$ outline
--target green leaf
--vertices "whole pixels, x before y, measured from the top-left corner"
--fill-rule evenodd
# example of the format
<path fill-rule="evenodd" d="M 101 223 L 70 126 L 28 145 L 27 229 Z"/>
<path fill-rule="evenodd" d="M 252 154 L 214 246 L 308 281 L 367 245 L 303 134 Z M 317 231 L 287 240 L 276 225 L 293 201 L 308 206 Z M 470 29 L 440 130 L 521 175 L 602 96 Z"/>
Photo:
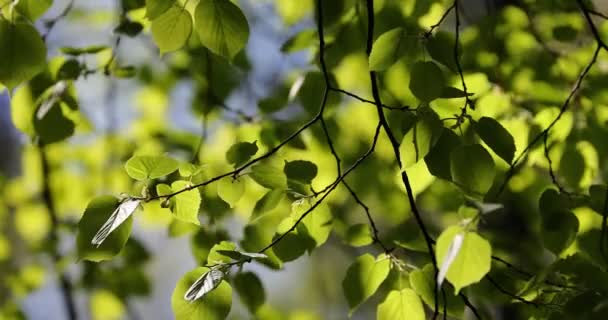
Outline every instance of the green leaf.
<path fill-rule="evenodd" d="M 237 5 L 228 0 L 201 0 L 195 10 L 195 27 L 199 35 L 202 44 L 214 53 L 231 61 L 245 46 L 249 37 L 249 26 L 246 18 Z"/>
<path fill-rule="evenodd" d="M 84 66 L 80 64 L 79 60 L 74 59 L 70 59 L 65 61 L 59 69 L 57 73 L 57 79 L 62 80 L 74 80 L 78 78 L 82 72 Z"/>
<path fill-rule="evenodd" d="M 443 128 L 440 137 L 434 146 L 425 157 L 425 163 L 430 173 L 435 176 L 449 181 L 452 179 L 450 165 L 450 157 L 452 150 L 462 145 L 462 142 L 459 136 L 451 130 L 447 128 Z"/>
<path fill-rule="evenodd" d="M 240 296 L 241 300 L 253 315 L 264 303 L 266 299 L 265 292 L 262 283 L 255 273 L 249 272 L 239 272 L 234 278 L 234 285 L 236 290 Z"/>
<path fill-rule="evenodd" d="M 386 69 L 396 62 L 399 59 L 406 54 L 406 50 L 414 48 L 417 41 L 416 37 L 412 36 L 408 36 L 403 28 L 394 28 L 380 35 L 373 44 L 372 50 L 369 57 L 369 69 L 373 71 L 381 71 Z"/>
<path fill-rule="evenodd" d="M 491 247 L 489 242 L 474 232 L 469 232 L 464 230 L 459 226 L 452 226 L 442 232 L 437 241 L 436 252 L 437 264 L 442 264 L 455 237 L 459 234 L 464 236 L 461 247 L 447 272 L 447 278 L 454 287 L 456 295 L 463 287 L 480 281 L 490 270 L 491 266 Z"/>
<path fill-rule="evenodd" d="M 441 70 L 435 63 L 428 61 L 419 61 L 412 65 L 410 77 L 409 88 L 412 93 L 421 101 L 427 103 L 441 96 L 445 86 L 445 79 Z"/>
<path fill-rule="evenodd" d="M 177 219 L 182 221 L 200 225 L 198 217 L 199 210 L 201 202 L 201 195 L 197 188 L 180 193 L 171 198 L 174 205 L 172 211 Z M 190 186 L 190 183 L 186 181 L 174 181 L 171 186 L 172 191 L 176 192 Z"/>
<path fill-rule="evenodd" d="M 559 41 L 564 42 L 570 42 L 576 40 L 579 31 L 572 26 L 570 25 L 558 25 L 552 29 L 552 34 L 553 38 Z"/>
<path fill-rule="evenodd" d="M 317 43 L 317 34 L 316 30 L 309 29 L 305 29 L 297 33 L 286 41 L 287 42 L 283 43 L 280 50 L 284 53 L 291 53 L 296 52 L 302 50 L 311 48 L 311 46 Z"/>
<path fill-rule="evenodd" d="M 570 203 L 568 199 L 564 195 L 560 194 L 557 190 L 551 188 L 547 188 L 542 194 L 539 200 L 539 209 L 542 215 L 546 213 L 549 214 L 553 212 L 562 210 L 570 208 Z"/>
<path fill-rule="evenodd" d="M 346 232 L 345 238 L 345 242 L 354 247 L 359 247 L 371 244 L 373 241 L 372 234 L 370 228 L 367 224 L 359 223 L 361 224 L 355 224 L 349 227 Z"/>
<path fill-rule="evenodd" d="M 0 16 L 0 82 L 10 90 L 25 81 L 29 80 L 46 68 L 46 56 L 47 50 L 45 44 L 37 30 L 30 24 L 18 22 L 16 23 L 11 23 Z"/>
<path fill-rule="evenodd" d="M 434 299 L 435 273 L 432 264 L 427 264 L 422 268 L 411 272 L 409 276 L 410 286 L 422 299 L 427 306 L 432 309 L 434 308 Z M 443 288 L 446 293 L 447 307 L 447 314 L 452 317 L 461 318 L 464 312 L 464 305 L 462 299 L 454 294 L 452 287 L 446 287 L 444 284 Z M 443 306 L 444 302 L 443 295 L 439 295 L 439 306 Z M 438 311 L 443 314 L 443 308 L 440 307 Z"/>
<path fill-rule="evenodd" d="M 561 207 L 560 209 L 554 211 L 541 213 L 542 220 L 541 227 L 541 237 L 545 247 L 557 255 L 570 246 L 575 239 L 579 228 L 579 222 L 576 216 L 570 211 Z"/>
<path fill-rule="evenodd" d="M 489 117 L 482 117 L 479 121 L 474 123 L 474 129 L 482 140 L 501 158 L 510 164 L 513 159 L 515 152 L 515 144 L 512 136 L 499 122 Z"/>
<path fill-rule="evenodd" d="M 457 147 L 451 152 L 450 159 L 452 180 L 458 185 L 467 193 L 472 196 L 479 198 L 483 196 L 492 186 L 495 175 L 495 166 L 491 156 L 481 145 L 477 144 Z"/>
<path fill-rule="evenodd" d="M 590 206 L 594 211 L 600 215 L 604 215 L 604 205 L 607 200 L 606 198 L 608 195 L 607 190 L 607 186 L 602 184 L 603 185 L 593 185 L 589 187 Z"/>
<path fill-rule="evenodd" d="M 326 204 L 319 204 L 313 211 L 309 212 L 297 227 L 298 234 L 308 237 L 313 241 L 307 241 L 310 245 L 308 248 L 309 251 L 316 247 L 318 247 L 326 242 L 332 229 L 333 217 L 329 208 Z M 292 211 L 291 215 L 293 220 L 296 221 L 307 211 L 312 207 L 311 203 L 305 200 L 304 201 L 300 200 L 292 205 Z"/>
<path fill-rule="evenodd" d="M 424 309 L 421 301 L 417 294 L 411 289 L 396 290 L 390 291 L 385 300 L 378 306 L 376 320 L 422 320 L 426 319 Z"/>
<path fill-rule="evenodd" d="M 109 235 L 99 247 L 91 244 L 92 239 L 104 223 L 107 221 L 119 204 L 118 199 L 112 196 L 101 196 L 95 198 L 89 202 L 81 219 L 78 224 L 77 243 L 78 258 L 98 262 L 104 260 L 109 260 L 118 254 L 125 245 L 130 235 L 132 223 L 132 218 L 130 217 Z"/>
<path fill-rule="evenodd" d="M 233 164 L 235 168 L 237 168 L 242 165 L 246 163 L 257 153 L 258 149 L 256 140 L 252 143 L 246 142 L 240 142 L 235 144 L 230 147 L 226 154 L 226 158 L 229 163 Z"/>
<path fill-rule="evenodd" d="M 575 188 L 579 188 L 579 185 L 584 176 L 586 165 L 585 160 L 583 156 L 579 150 L 573 145 L 569 144 L 566 147 L 563 153 L 559 162 L 559 166 L 558 171 L 560 175 L 565 181 L 568 186 Z"/>
<path fill-rule="evenodd" d="M 229 204 L 232 209 L 241 198 L 245 191 L 245 182 L 243 178 L 231 179 L 233 178 L 225 178 L 218 181 L 217 192 L 218 196 L 224 201 Z"/>
<path fill-rule="evenodd" d="M 30 21 L 35 21 L 43 15 L 51 6 L 53 2 L 52 0 L 20 0 L 15 7 L 15 10 L 20 14 L 24 15 Z"/>
<path fill-rule="evenodd" d="M 382 254 L 377 259 L 368 253 L 358 257 L 354 263 L 348 269 L 342 284 L 344 294 L 348 302 L 349 308 L 349 315 L 351 315 L 359 305 L 373 295 L 388 275 L 390 270 L 390 259 Z"/>
<path fill-rule="evenodd" d="M 222 242 L 220 241 L 228 240 L 229 236 L 224 230 L 218 229 L 212 231 L 204 226 L 201 226 L 195 234 L 191 237 L 190 242 L 190 247 L 194 258 L 197 264 L 202 265 L 207 264 L 208 257 L 212 247 L 216 244 Z M 191 224 L 187 224 L 191 226 Z"/>
<path fill-rule="evenodd" d="M 184 299 L 184 295 L 193 283 L 211 269 L 204 267 L 199 267 L 187 273 L 180 279 L 175 288 L 171 300 L 172 309 L 176 320 L 189 320 L 194 319 L 217 320 L 224 320 L 230 312 L 232 301 L 232 289 L 228 283 L 223 280 L 218 287 L 208 293 L 203 297 L 194 301 L 190 302 Z"/>
<path fill-rule="evenodd" d="M 312 115 L 316 114 L 319 110 L 323 101 L 323 93 L 326 86 L 324 77 L 321 72 L 314 71 L 312 72 L 308 72 L 304 78 L 300 88 L 297 92 L 297 97 L 303 107 L 308 113 Z M 330 109 L 330 108 L 339 104 L 340 100 L 340 95 L 330 91 L 326 103 L 326 110 Z M 334 74 L 329 74 L 329 81 L 331 85 L 337 83 L 333 75 Z M 292 88 L 297 88 L 295 84 Z M 291 97 L 292 92 L 288 93 Z"/>
<path fill-rule="evenodd" d="M 179 174 L 183 177 L 190 177 L 194 176 L 198 174 L 202 171 L 203 167 L 204 166 L 201 166 L 189 163 L 180 163 L 178 168 Z"/>
<path fill-rule="evenodd" d="M 256 219 L 265 213 L 272 210 L 277 207 L 280 202 L 285 196 L 285 190 L 277 189 L 268 191 L 260 200 L 259 199 L 256 203 L 250 218 L 251 221 Z"/>
<path fill-rule="evenodd" d="M 269 189 L 287 189 L 287 178 L 281 169 L 274 167 L 271 165 L 259 164 L 251 167 L 251 172 L 249 176 L 257 183 L 262 186 Z"/>
<path fill-rule="evenodd" d="M 137 71 L 137 69 L 133 66 L 121 66 L 119 67 L 114 67 L 110 69 L 110 72 L 114 77 L 119 78 L 132 78 L 136 75 Z"/>
<path fill-rule="evenodd" d="M 317 174 L 318 170 L 316 164 L 309 161 L 301 160 L 296 160 L 291 162 L 285 161 L 284 167 L 283 171 L 287 177 L 288 180 L 294 180 L 300 182 L 304 184 L 310 184 Z"/>
<path fill-rule="evenodd" d="M 63 47 L 58 50 L 63 53 L 68 55 L 77 56 L 87 54 L 95 54 L 101 52 L 101 51 L 109 49 L 109 47 L 105 45 L 95 45 L 91 46 L 79 48 L 71 47 Z"/>
<path fill-rule="evenodd" d="M 151 20 L 155 19 L 164 13 L 172 7 L 176 0 L 146 0 L 146 17 Z"/>
<path fill-rule="evenodd" d="M 455 41 L 453 34 L 448 32 L 441 31 L 435 33 L 435 35 L 428 39 L 426 43 L 426 47 L 427 51 L 431 56 L 434 60 L 442 64 L 454 72 L 458 72 L 456 61 L 454 58 L 453 50 Z"/>
<path fill-rule="evenodd" d="M 192 19 L 189 12 L 184 7 L 174 6 L 168 10 L 153 20 L 152 19 L 151 30 L 152 36 L 154 40 L 159 47 L 161 55 L 167 52 L 178 50 L 186 44 L 192 31 Z"/>
<path fill-rule="evenodd" d="M 222 263 L 228 263 L 234 259 L 229 255 L 221 253 L 221 251 L 232 251 L 236 250 L 236 244 L 232 242 L 228 241 L 221 241 L 220 243 L 213 246 L 210 251 L 207 258 L 207 264 L 212 265 Z"/>
<path fill-rule="evenodd" d="M 288 233 L 277 243 L 272 248 L 272 250 L 281 261 L 286 262 L 292 261 L 303 255 L 307 249 L 313 248 L 315 243 L 311 244 L 312 239 L 308 236 L 299 234 L 298 228 Z M 288 231 L 295 224 L 296 220 L 291 214 L 290 216 L 282 220 L 279 224 L 275 235 L 272 240 L 274 240 Z"/>
<path fill-rule="evenodd" d="M 403 165 L 405 169 L 415 164 L 422 159 L 428 154 L 440 137 L 440 136 L 443 131 L 443 127 L 440 122 L 429 117 L 421 117 L 416 123 L 405 135 L 399 147 L 400 152 Z"/>
<path fill-rule="evenodd" d="M 68 138 L 74 134 L 75 124 L 72 120 L 65 116 L 63 110 L 61 103 L 55 103 L 40 119 L 38 116 L 39 112 L 35 112 L 33 115 L 33 121 L 35 132 L 43 144 L 49 144 L 59 142 Z"/>
<path fill-rule="evenodd" d="M 466 93 L 462 90 L 454 87 L 449 86 L 445 86 L 447 87 L 444 87 L 442 92 L 440 96 L 440 98 L 447 99 L 456 98 L 460 98 L 473 95 L 473 93 Z"/>
<path fill-rule="evenodd" d="M 159 178 L 170 174 L 179 168 L 179 162 L 167 156 L 137 156 L 137 155 L 130 158 L 125 165 L 125 169 L 128 175 L 132 178 L 140 181 Z"/>

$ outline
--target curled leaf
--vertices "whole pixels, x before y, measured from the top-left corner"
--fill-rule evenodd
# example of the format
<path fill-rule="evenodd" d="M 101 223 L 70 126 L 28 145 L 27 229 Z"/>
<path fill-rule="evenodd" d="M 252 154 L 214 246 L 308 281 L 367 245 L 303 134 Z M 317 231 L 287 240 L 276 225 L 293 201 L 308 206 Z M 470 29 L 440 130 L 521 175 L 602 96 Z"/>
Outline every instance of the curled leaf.
<path fill-rule="evenodd" d="M 96 245 L 98 248 L 103 242 L 109 236 L 111 232 L 118 228 L 128 217 L 132 215 L 137 208 L 141 200 L 127 199 L 121 203 L 114 211 L 107 221 L 106 221 L 95 235 L 91 241 L 91 244 Z"/>

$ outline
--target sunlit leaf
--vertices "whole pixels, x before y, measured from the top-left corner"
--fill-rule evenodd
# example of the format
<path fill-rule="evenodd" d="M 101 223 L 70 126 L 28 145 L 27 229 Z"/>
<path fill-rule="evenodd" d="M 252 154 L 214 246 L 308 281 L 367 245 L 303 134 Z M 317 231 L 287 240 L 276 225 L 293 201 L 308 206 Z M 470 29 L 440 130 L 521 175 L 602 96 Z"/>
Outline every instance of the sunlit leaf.
<path fill-rule="evenodd" d="M 176 0 L 146 0 L 146 17 L 151 20 L 156 18 L 164 13 L 172 7 Z"/>
<path fill-rule="evenodd" d="M 510 133 L 498 122 L 492 118 L 488 117 L 483 117 L 477 122 L 475 122 L 474 129 L 482 140 L 500 157 L 508 163 L 512 162 L 515 152 L 515 145 L 514 140 Z"/>
<path fill-rule="evenodd" d="M 153 39 L 159 47 L 161 55 L 167 52 L 178 50 L 186 44 L 192 31 L 192 19 L 189 12 L 184 7 L 178 6 L 173 6 L 152 21 L 151 30 Z"/>
<path fill-rule="evenodd" d="M 357 247 L 368 245 L 372 243 L 373 241 L 372 235 L 370 230 L 370 226 L 366 224 L 361 223 L 359 224 L 355 224 L 349 227 L 346 232 L 345 240 L 349 245 Z"/>
<path fill-rule="evenodd" d="M 200 0 L 195 11 L 195 28 L 199 35 L 202 44 L 216 54 L 231 60 L 245 47 L 249 37 L 249 26 L 246 18 L 237 5 L 228 0 Z"/>
<path fill-rule="evenodd" d="M 440 122 L 432 118 L 422 117 L 416 123 L 405 135 L 399 147 L 403 165 L 405 169 L 415 164 L 422 159 L 428 154 L 440 137 L 443 130 Z"/>
<path fill-rule="evenodd" d="M 376 319 L 381 320 L 422 320 L 426 319 L 423 305 L 417 294 L 412 289 L 405 289 L 398 291 L 396 290 L 390 291 L 385 300 L 378 306 Z"/>
<path fill-rule="evenodd" d="M 463 240 L 457 240 L 456 242 L 462 242 L 459 249 L 456 254 L 446 273 L 448 281 L 454 286 L 456 294 L 461 288 L 480 281 L 490 270 L 491 264 L 491 247 L 489 242 L 474 232 L 464 231 L 460 226 L 454 226 L 444 230 L 437 240 L 436 253 L 438 265 L 443 265 L 445 259 L 452 258 L 452 254 L 457 250 L 450 252 L 450 248 L 455 248 L 454 242 L 456 237 L 462 236 Z"/>
<path fill-rule="evenodd" d="M 241 166 L 247 162 L 256 154 L 258 150 L 257 144 L 255 141 L 251 143 L 247 142 L 240 142 L 235 144 L 230 147 L 226 154 L 226 158 L 229 163 L 233 164 L 235 168 Z"/>
<path fill-rule="evenodd" d="M 250 220 L 254 220 L 265 213 L 274 209 L 280 202 L 285 196 L 285 191 L 280 189 L 277 189 L 268 191 L 261 199 L 256 203 L 250 218 Z"/>
<path fill-rule="evenodd" d="M 391 66 L 392 64 L 405 55 L 407 50 L 412 50 L 417 40 L 415 36 L 408 36 L 404 28 L 394 28 L 380 35 L 374 42 L 369 58 L 369 70 L 378 71 L 384 70 Z"/>
<path fill-rule="evenodd" d="M 178 161 L 166 156 L 134 156 L 126 162 L 125 167 L 127 174 L 132 178 L 138 180 L 156 179 L 167 175 L 177 170 L 179 165 Z"/>
<path fill-rule="evenodd" d="M 358 257 L 353 264 L 351 264 L 342 283 L 343 290 L 350 309 L 349 314 L 352 314 L 358 306 L 372 296 L 388 275 L 390 270 L 390 259 L 383 255 L 376 258 L 369 254 L 365 254 Z"/>
<path fill-rule="evenodd" d="M 245 182 L 243 177 L 235 179 L 229 178 L 224 178 L 217 182 L 217 193 L 220 198 L 224 201 L 230 205 L 230 207 L 234 207 L 241 198 L 245 191 Z"/>
<path fill-rule="evenodd" d="M 434 289 L 436 285 L 435 282 L 436 281 L 434 271 L 432 264 L 427 264 L 422 268 L 411 272 L 409 278 L 411 287 L 422 299 L 427 306 L 432 310 L 434 307 Z M 461 318 L 464 312 L 464 305 L 461 298 L 455 295 L 451 287 L 446 287 L 444 284 L 443 288 L 446 293 L 445 299 L 446 297 L 447 314 L 452 317 Z M 444 305 L 443 295 L 440 294 L 438 301 L 440 306 Z M 441 306 L 438 311 L 443 314 L 443 309 Z"/>
<path fill-rule="evenodd" d="M 262 186 L 269 189 L 287 189 L 287 178 L 281 169 L 274 167 L 270 165 L 262 164 L 258 164 L 251 167 L 251 172 L 249 176 L 257 183 Z"/>

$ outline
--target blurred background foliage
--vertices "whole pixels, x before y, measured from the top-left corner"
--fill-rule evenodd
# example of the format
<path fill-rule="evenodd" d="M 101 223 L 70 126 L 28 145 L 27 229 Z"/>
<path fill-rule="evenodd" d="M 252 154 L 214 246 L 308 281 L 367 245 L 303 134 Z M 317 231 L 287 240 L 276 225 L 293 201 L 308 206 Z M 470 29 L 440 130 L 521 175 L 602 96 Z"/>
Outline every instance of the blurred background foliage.
<path fill-rule="evenodd" d="M 199 182 L 231 170 L 224 154 L 235 142 L 255 142 L 263 155 L 316 114 L 325 85 L 318 69 L 318 48 L 313 1 L 236 0 L 249 21 L 250 37 L 246 48 L 230 62 L 202 47 L 197 36 L 191 36 L 183 49 L 161 55 L 152 38 L 144 0 L 100 1 L 19 1 L 33 8 L 29 17 L 44 36 L 48 49 L 48 69 L 14 91 L 2 101 L 2 173 L 0 182 L 0 319 L 67 319 L 61 293 L 69 290 L 81 319 L 171 319 L 170 298 L 175 284 L 186 272 L 204 264 L 212 246 L 223 240 L 236 241 L 245 251 L 256 251 L 268 244 L 282 219 L 290 212 L 291 201 L 284 197 L 274 209 L 252 222 L 250 216 L 266 189 L 246 178 L 245 194 L 232 208 L 218 197 L 215 185 L 201 188 L 200 227 L 174 219 L 170 211 L 151 201 L 135 216 L 132 236 L 117 258 L 101 263 L 77 261 L 75 235 L 77 224 L 88 202 L 98 194 L 140 194 L 143 184 L 131 181 L 123 165 L 133 155 L 163 154 L 204 165 Z M 594 51 L 595 41 L 576 1 L 500 1 L 464 0 L 460 2 L 460 65 L 475 108 L 467 113 L 475 120 L 491 116 L 513 135 L 518 158 L 532 139 L 553 121 Z M 486 319 L 545 319 L 565 305 L 571 314 L 580 315 L 571 295 L 592 304 L 596 291 L 585 292 L 592 300 L 570 292 L 562 296 L 536 284 L 552 277 L 557 261 L 567 261 L 582 283 L 594 283 L 589 270 L 606 270 L 607 264 L 598 247 L 602 217 L 598 210 L 560 194 L 578 221 L 574 242 L 556 252 L 547 249 L 539 200 L 546 188 L 555 188 L 542 141 L 533 146 L 499 198 L 494 197 L 510 166 L 492 151 L 499 172 L 485 201 L 501 203 L 505 208 L 480 218 L 478 232 L 492 243 L 492 253 L 537 276 L 523 276 L 505 265 L 495 263 L 490 274 L 508 291 L 534 303 L 519 303 L 484 280 L 464 290 Z M 267 294 L 253 316 L 242 302 L 235 302 L 228 319 L 343 319 L 349 310 L 340 285 L 348 266 L 362 253 L 382 253 L 372 242 L 365 214 L 344 187 L 338 187 L 324 203 L 333 217 L 332 233 L 327 244 L 276 271 L 255 263 L 244 267 L 258 276 Z M 556 181 L 567 193 L 587 195 L 590 187 L 608 179 L 608 93 L 607 53 L 603 49 L 581 88 L 548 136 L 549 154 Z M 438 62 L 449 86 L 461 87 L 454 57 L 454 15 L 453 11 L 428 40 L 421 37 L 452 6 L 452 0 L 375 0 L 376 36 L 397 27 L 403 27 L 408 48 L 390 68 L 378 73 L 382 101 L 389 106 L 419 107 L 420 103 L 408 87 L 413 62 L 426 59 Z M 374 154 L 346 179 L 372 212 L 381 237 L 404 263 L 421 267 L 430 262 L 409 208 L 389 141 L 382 133 Z M 336 87 L 371 99 L 368 62 L 365 52 L 367 24 L 365 2 L 356 0 L 325 0 L 326 62 Z M 346 168 L 360 157 L 372 140 L 377 121 L 375 106 L 332 91 L 325 111 L 328 129 Z M 465 218 L 466 199 L 458 187 L 431 174 L 424 160 L 408 168 L 416 200 L 433 237 Z M 336 179 L 336 166 L 321 126 L 316 123 L 266 161 L 280 168 L 286 160 L 312 160 L 319 169 L 311 187 L 318 191 Z M 68 82 L 59 114 L 47 123 L 31 122 L 40 100 L 59 79 Z M 394 268 L 376 295 L 358 309 L 352 318 L 371 319 L 389 290 L 409 285 Z M 465 101 L 461 99 L 435 99 L 429 106 L 442 119 L 454 118 Z M 399 110 L 385 111 L 400 141 L 413 123 L 410 113 Z M 478 141 L 468 121 L 454 131 L 465 144 Z M 602 39 L 608 39 L 608 21 L 593 16 Z M 588 317 L 606 315 L 605 302 L 598 301 Z M 586 5 L 602 13 L 608 6 L 604 1 L 586 1 Z M 36 136 L 46 144 L 43 152 L 32 142 Z M 190 0 L 185 6 L 192 14 L 198 1 Z M 6 11 L 10 0 L 0 0 L 0 6 Z"/>

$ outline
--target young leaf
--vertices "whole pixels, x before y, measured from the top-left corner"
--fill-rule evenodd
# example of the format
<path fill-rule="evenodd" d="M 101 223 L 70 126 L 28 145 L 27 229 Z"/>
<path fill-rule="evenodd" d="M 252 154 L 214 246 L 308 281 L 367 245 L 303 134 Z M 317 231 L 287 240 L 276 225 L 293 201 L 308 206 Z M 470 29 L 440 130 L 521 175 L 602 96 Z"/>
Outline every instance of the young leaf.
<path fill-rule="evenodd" d="M 316 164 L 309 161 L 301 160 L 296 160 L 291 162 L 285 161 L 284 172 L 288 179 L 293 180 L 300 182 L 304 184 L 310 184 L 317 174 L 318 170 Z"/>
<path fill-rule="evenodd" d="M 479 121 L 474 123 L 474 128 L 479 136 L 497 155 L 510 164 L 513 159 L 515 151 L 515 145 L 514 140 L 510 133 L 498 122 L 492 118 L 488 117 L 482 117 Z"/>
<path fill-rule="evenodd" d="M 464 231 L 460 226 L 454 226 L 444 230 L 437 240 L 436 255 L 438 264 L 443 267 L 445 259 L 452 258 L 453 260 L 447 271 L 447 278 L 454 287 L 456 295 L 464 287 L 480 281 L 490 270 L 491 264 L 491 247 L 488 241 L 483 238 L 476 233 Z M 455 250 L 450 251 L 450 248 L 455 249 L 454 243 L 462 242 L 458 251 L 453 259 L 451 255 Z M 460 240 L 454 238 L 460 236 L 464 237 Z"/>
<path fill-rule="evenodd" d="M 120 252 L 126 243 L 131 231 L 132 219 L 128 218 L 118 227 L 98 246 L 91 244 L 91 240 L 100 229 L 116 211 L 120 204 L 117 198 L 110 196 L 100 196 L 90 201 L 78 225 L 77 244 L 78 258 L 97 262 L 110 259 Z"/>
<path fill-rule="evenodd" d="M 251 167 L 251 172 L 249 176 L 257 183 L 262 186 L 269 189 L 287 189 L 287 179 L 284 173 L 278 168 L 268 165 L 263 164 L 259 164 Z"/>
<path fill-rule="evenodd" d="M 216 288 L 220 284 L 223 279 L 225 275 L 221 270 L 217 269 L 211 269 L 194 282 L 184 295 L 184 300 L 191 302 L 198 299 L 202 297 Z"/>
<path fill-rule="evenodd" d="M 251 143 L 247 142 L 240 142 L 235 144 L 230 147 L 226 154 L 226 158 L 229 163 L 233 164 L 235 168 L 239 167 L 247 162 L 257 153 L 258 149 L 256 141 Z"/>
<path fill-rule="evenodd" d="M 386 69 L 403 56 L 406 50 L 414 47 L 415 43 L 408 38 L 417 41 L 416 37 L 408 37 L 404 29 L 402 28 L 394 28 L 380 35 L 373 44 L 372 50 L 369 57 L 369 69 L 373 71 L 381 71 Z"/>
<path fill-rule="evenodd" d="M 265 213 L 275 208 L 285 196 L 285 191 L 280 189 L 277 189 L 269 191 L 256 203 L 250 218 L 251 221 L 256 219 Z"/>
<path fill-rule="evenodd" d="M 495 168 L 493 160 L 490 154 L 479 144 L 457 147 L 451 152 L 450 159 L 452 180 L 471 196 L 479 198 L 483 196 L 492 186 L 495 175 Z"/>
<path fill-rule="evenodd" d="M 243 195 L 245 191 L 245 182 L 243 178 L 231 179 L 233 178 L 225 178 L 218 181 L 217 193 L 220 198 L 227 203 L 233 208 Z"/>
<path fill-rule="evenodd" d="M 176 0 L 146 0 L 146 17 L 151 20 L 156 18 L 164 13 L 172 7 Z"/>
<path fill-rule="evenodd" d="M 435 63 L 428 61 L 419 61 L 412 65 L 409 85 L 409 88 L 414 95 L 422 102 L 427 103 L 441 96 L 445 86 L 445 79 L 441 70 Z"/>
<path fill-rule="evenodd" d="M 424 117 L 419 119 L 416 123 L 405 135 L 399 147 L 400 152 L 404 168 L 407 168 L 415 164 L 428 154 L 438 140 L 443 130 L 441 123 L 431 118 Z"/>
<path fill-rule="evenodd" d="M 253 314 L 263 305 L 266 299 L 264 289 L 262 283 L 255 273 L 249 272 L 239 272 L 234 278 L 234 284 L 235 288 L 239 295 L 242 301 L 250 312 Z"/>
<path fill-rule="evenodd" d="M 204 166 L 200 166 L 189 163 L 180 163 L 178 168 L 179 174 L 183 177 L 190 177 L 194 176 L 198 174 L 202 171 L 203 167 Z"/>
<path fill-rule="evenodd" d="M 99 247 L 111 233 L 130 217 L 139 206 L 140 200 L 134 199 L 128 199 L 128 200 L 121 202 L 108 219 L 102 226 L 92 239 L 91 244 Z"/>
<path fill-rule="evenodd" d="M 37 30 L 30 24 L 18 22 L 13 24 L 0 15 L 0 84 L 2 84 L 11 90 L 21 83 L 29 80 L 46 68 L 46 56 L 47 50 L 45 44 Z"/>
<path fill-rule="evenodd" d="M 385 300 L 379 304 L 377 311 L 377 320 L 422 320 L 426 319 L 424 309 L 421 301 L 418 295 L 411 289 L 406 289 L 390 291 Z"/>
<path fill-rule="evenodd" d="M 178 169 L 179 162 L 167 156 L 134 156 L 126 162 L 125 167 L 127 173 L 132 179 L 143 181 L 141 180 L 156 179 L 168 175 Z"/>
<path fill-rule="evenodd" d="M 198 215 L 201 202 L 201 195 L 197 188 L 177 194 L 172 198 L 174 205 L 172 210 L 176 218 L 182 221 L 200 225 L 198 218 Z M 171 187 L 172 193 L 188 187 L 190 183 L 186 181 L 176 181 L 172 183 Z"/>
<path fill-rule="evenodd" d="M 159 47 L 161 55 L 167 52 L 178 50 L 186 44 L 192 31 L 192 19 L 189 12 L 183 6 L 174 6 L 153 20 L 151 26 L 151 31 L 153 39 Z"/>
<path fill-rule="evenodd" d="M 249 26 L 246 18 L 238 6 L 229 0 L 201 0 L 198 4 L 195 10 L 195 27 L 199 35 L 202 44 L 214 53 L 231 61 L 245 46 L 249 37 Z"/>
<path fill-rule="evenodd" d="M 374 294 L 380 285 L 388 276 L 390 269 L 390 259 L 383 255 L 376 258 L 369 254 L 365 254 L 358 257 L 354 263 L 348 269 L 346 275 L 342 283 L 344 294 L 347 299 L 350 311 L 348 311 L 351 316 L 358 306 Z"/>

